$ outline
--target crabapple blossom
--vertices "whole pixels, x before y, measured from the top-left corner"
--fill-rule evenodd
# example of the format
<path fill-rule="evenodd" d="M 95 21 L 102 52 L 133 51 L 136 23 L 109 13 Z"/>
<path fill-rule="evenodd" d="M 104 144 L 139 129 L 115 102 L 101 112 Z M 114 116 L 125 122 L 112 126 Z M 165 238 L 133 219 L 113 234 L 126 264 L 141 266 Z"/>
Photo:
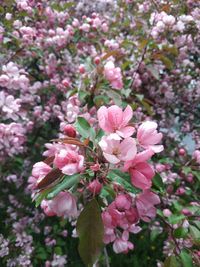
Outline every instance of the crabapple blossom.
<path fill-rule="evenodd" d="M 49 165 L 41 161 L 42 162 L 37 162 L 37 163 L 33 165 L 32 174 L 35 178 L 40 179 L 44 178 L 52 169 Z"/>
<path fill-rule="evenodd" d="M 128 251 L 133 249 L 134 247 L 132 243 L 130 241 L 124 240 L 122 238 L 117 238 L 114 242 L 113 244 L 113 248 L 114 252 L 118 254 L 119 253 L 127 253 Z"/>
<path fill-rule="evenodd" d="M 110 61 L 106 63 L 104 67 L 104 72 L 105 78 L 109 81 L 111 85 L 114 89 L 118 90 L 122 89 L 123 85 L 121 70 L 119 67 L 115 67 L 114 63 L 111 61 Z"/>
<path fill-rule="evenodd" d="M 195 150 L 193 154 L 193 157 L 195 161 L 199 164 L 200 164 L 200 151 L 199 150 Z"/>
<path fill-rule="evenodd" d="M 136 199 L 136 205 L 139 216 L 143 221 L 148 222 L 153 218 L 156 216 L 156 209 L 154 205 L 158 205 L 160 202 L 160 200 L 158 196 L 152 192 L 148 191 L 150 190 L 145 190 L 145 191 L 138 195 Z"/>
<path fill-rule="evenodd" d="M 150 121 L 146 121 L 139 126 L 137 133 L 137 139 L 139 143 L 143 148 L 148 149 L 146 148 L 151 148 L 155 153 L 159 153 L 160 152 L 164 149 L 162 145 L 157 145 L 161 140 L 163 135 L 161 134 L 163 133 L 158 133 L 156 129 L 157 129 L 158 126 L 157 123 Z"/>
<path fill-rule="evenodd" d="M 54 212 L 57 216 L 72 217 L 76 217 L 77 215 L 77 209 L 75 197 L 70 193 L 68 192 L 60 192 L 57 196 L 48 202 L 48 204 L 50 211 Z"/>
<path fill-rule="evenodd" d="M 104 136 L 99 143 L 99 145 L 101 148 L 103 152 L 103 154 L 107 161 L 113 164 L 116 164 L 120 162 L 121 161 L 128 161 L 132 160 L 135 156 L 137 152 L 137 149 L 135 139 L 129 137 L 121 141 L 121 138 L 116 134 L 111 134 L 108 136 Z"/>
<path fill-rule="evenodd" d="M 152 178 L 154 177 L 155 173 L 153 168 L 149 163 L 145 162 L 152 157 L 151 156 L 155 153 L 150 149 L 147 150 L 139 153 L 138 153 L 133 160 L 125 162 L 124 166 L 124 170 L 129 172 L 131 176 L 131 181 L 134 186 L 143 190 L 150 188 L 152 184 Z"/>
<path fill-rule="evenodd" d="M 129 137 L 135 132 L 135 128 L 131 126 L 128 126 L 128 124 L 131 119 L 133 115 L 133 112 L 131 107 L 129 106 L 128 105 L 124 111 L 119 107 L 115 105 L 111 106 L 112 107 L 107 108 L 104 106 L 100 108 L 97 112 L 97 116 L 100 128 L 102 128 L 105 132 L 110 133 L 115 133 L 115 132 L 120 136 L 124 138 Z"/>
<path fill-rule="evenodd" d="M 81 172 L 84 168 L 84 158 L 81 154 L 80 156 L 76 151 L 74 151 L 67 149 L 61 149 L 60 151 L 55 154 L 54 165 L 62 171 L 62 173 L 69 175 L 72 175 L 76 173 Z"/>

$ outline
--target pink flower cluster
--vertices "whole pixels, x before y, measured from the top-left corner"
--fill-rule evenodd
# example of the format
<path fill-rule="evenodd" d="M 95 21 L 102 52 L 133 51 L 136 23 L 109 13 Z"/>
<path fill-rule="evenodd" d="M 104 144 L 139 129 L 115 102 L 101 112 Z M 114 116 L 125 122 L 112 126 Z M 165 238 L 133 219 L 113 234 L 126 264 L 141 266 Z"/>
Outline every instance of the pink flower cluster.
<path fill-rule="evenodd" d="M 69 218 L 70 217 L 76 217 L 78 213 L 77 212 L 76 200 L 74 196 L 70 193 L 65 191 L 66 192 L 60 192 L 56 197 L 51 200 L 43 200 L 41 203 L 41 207 L 46 215 L 49 216 L 56 216 Z"/>
<path fill-rule="evenodd" d="M 13 99 L 15 98 L 11 95 L 6 95 L 4 91 L 3 91 L 1 92 L 0 93 L 0 109 L 5 113 L 5 117 L 8 119 L 10 118 L 14 120 L 18 119 L 18 115 L 17 113 L 19 112 L 21 105 L 21 99 Z"/>
<path fill-rule="evenodd" d="M 143 190 L 143 192 L 136 196 L 129 194 L 119 193 L 113 202 L 105 210 L 102 215 L 105 229 L 104 242 L 107 244 L 113 241 L 113 249 L 116 253 L 127 252 L 131 249 L 133 249 L 133 245 L 129 240 L 129 233 L 136 233 L 141 229 L 136 225 L 141 218 L 143 221 L 148 222 L 156 216 L 156 208 L 153 206 L 160 203 L 159 197 L 150 191 L 152 184 L 152 179 L 155 174 L 153 167 L 147 162 L 155 153 L 159 153 L 163 150 L 163 146 L 158 144 L 162 138 L 162 134 L 157 132 L 157 123 L 150 121 L 146 121 L 137 128 L 136 138 L 130 137 L 136 132 L 136 128 L 130 122 L 133 116 L 133 112 L 130 106 L 127 106 L 124 111 L 116 105 L 107 108 L 104 106 L 99 109 L 97 113 L 100 128 L 105 131 L 106 135 L 102 137 L 99 143 L 103 153 L 104 158 L 110 163 L 117 166 L 125 172 L 129 172 L 131 177 L 131 182 L 135 187 Z M 119 231 L 120 228 L 123 232 Z"/>
<path fill-rule="evenodd" d="M 130 137 L 136 131 L 134 127 L 130 125 L 130 121 L 133 115 L 133 111 L 129 105 L 124 111 L 116 105 L 107 108 L 104 106 L 99 109 L 97 114 L 99 123 L 99 125 L 108 135 L 102 137 L 101 141 L 98 143 L 101 148 L 104 156 L 107 161 L 113 164 L 119 164 L 120 162 L 124 162 L 123 170 L 130 172 L 132 184 L 138 188 L 145 190 L 151 188 L 151 181 L 154 175 L 154 171 L 151 165 L 147 161 L 154 155 L 152 154 L 160 152 L 164 149 L 162 145 L 156 145 L 162 140 L 162 134 L 157 132 L 157 124 L 151 121 L 147 121 L 143 123 L 138 127 L 137 132 L 137 139 Z"/>
<path fill-rule="evenodd" d="M 104 74 L 105 78 L 109 81 L 111 85 L 114 89 L 118 90 L 122 89 L 123 85 L 121 70 L 119 67 L 115 67 L 114 63 L 111 61 L 109 61 L 105 64 L 104 69 Z"/>
<path fill-rule="evenodd" d="M 13 122 L 9 124 L 0 123 L 0 159 L 2 160 L 7 156 L 11 157 L 16 154 L 20 153 L 24 151 L 24 147 L 23 144 L 24 144 L 26 140 L 26 135 L 25 137 L 26 132 L 22 124 Z"/>
<path fill-rule="evenodd" d="M 18 90 L 16 89 L 21 89 L 25 91 L 28 89 L 29 84 L 29 80 L 25 74 L 27 73 L 22 69 L 19 69 L 15 63 L 11 62 L 7 63 L 9 64 L 3 66 L 2 69 L 4 73 L 5 74 L 0 75 L 0 85 L 1 87 L 5 87 L 9 89 L 13 89 Z"/>
<path fill-rule="evenodd" d="M 133 244 L 129 240 L 129 233 L 137 233 L 142 229 L 137 225 L 140 219 L 146 222 L 148 222 L 155 217 L 156 213 L 156 208 L 153 206 L 160 203 L 159 197 L 155 194 L 147 190 L 140 194 L 136 197 L 129 194 L 119 194 L 111 204 L 107 208 L 102 214 L 103 221 L 105 230 L 104 235 L 104 243 L 107 244 L 113 242 L 113 250 L 117 253 L 126 253 L 134 248 Z"/>

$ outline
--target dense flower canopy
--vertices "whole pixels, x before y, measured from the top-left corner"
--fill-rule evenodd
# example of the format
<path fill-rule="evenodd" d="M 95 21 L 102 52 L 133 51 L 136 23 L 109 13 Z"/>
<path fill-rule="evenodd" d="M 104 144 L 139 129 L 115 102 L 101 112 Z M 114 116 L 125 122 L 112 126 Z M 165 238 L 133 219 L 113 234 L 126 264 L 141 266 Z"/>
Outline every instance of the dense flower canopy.
<path fill-rule="evenodd" d="M 27 0 L 0 1 L 0 154 L 1 197 L 0 266 L 92 266 L 95 262 L 101 266 L 153 266 L 161 267 L 176 266 L 193 267 L 200 266 L 200 199 L 199 195 L 200 167 L 200 104 L 199 58 L 200 28 L 200 3 L 194 0 L 173 1 L 161 0 L 101 0 L 97 1 Z"/>

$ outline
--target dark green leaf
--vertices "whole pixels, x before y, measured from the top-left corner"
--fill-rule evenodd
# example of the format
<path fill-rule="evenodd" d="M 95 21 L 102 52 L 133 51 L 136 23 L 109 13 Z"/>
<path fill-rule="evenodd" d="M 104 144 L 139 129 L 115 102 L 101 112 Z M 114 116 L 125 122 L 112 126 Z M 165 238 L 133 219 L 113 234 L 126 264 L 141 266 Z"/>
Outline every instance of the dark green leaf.
<path fill-rule="evenodd" d="M 93 141 L 95 137 L 95 131 L 90 125 L 85 118 L 81 117 L 78 117 L 76 121 L 75 126 L 77 130 L 80 134 L 82 137 L 86 138 L 90 137 Z"/>
<path fill-rule="evenodd" d="M 126 173 L 122 172 L 118 169 L 113 169 L 115 170 L 112 170 L 108 173 L 107 178 L 113 181 L 118 183 L 123 186 L 123 187 L 129 191 L 134 192 L 132 193 L 136 193 L 140 191 L 134 187 L 130 182 L 130 175 Z"/>
<path fill-rule="evenodd" d="M 190 233 L 194 243 L 198 245 L 200 245 L 200 231 L 194 226 L 190 225 L 189 229 L 190 231 Z"/>
<path fill-rule="evenodd" d="M 165 260 L 164 265 L 164 267 L 178 267 L 179 265 L 178 264 L 175 256 L 170 256 Z"/>
<path fill-rule="evenodd" d="M 35 199 L 35 206 L 37 207 L 41 204 L 42 200 L 46 198 L 48 194 L 51 190 L 51 188 L 47 189 L 42 191 L 43 192 L 38 193 L 38 194 Z"/>
<path fill-rule="evenodd" d="M 79 182 L 81 177 L 81 175 L 79 174 L 75 174 L 70 176 L 65 175 L 61 183 L 60 183 L 56 185 L 51 189 L 50 193 L 48 193 L 47 198 L 47 199 L 51 199 L 55 197 L 57 194 L 65 189 L 68 189 Z"/>
<path fill-rule="evenodd" d="M 182 250 L 180 255 L 183 266 L 184 267 L 193 267 L 192 258 L 190 254 L 185 250 Z"/>
<path fill-rule="evenodd" d="M 174 214 L 172 215 L 168 218 L 169 222 L 169 223 L 174 224 L 176 224 L 180 222 L 184 219 L 185 219 L 185 216 L 182 214 L 178 215 Z"/>
<path fill-rule="evenodd" d="M 158 191 L 162 191 L 164 188 L 164 186 L 162 178 L 160 175 L 161 174 L 156 173 L 156 174 L 153 179 L 153 185 L 158 189 L 160 190 Z"/>
<path fill-rule="evenodd" d="M 101 247 L 103 243 L 103 237 L 104 229 L 99 206 L 96 200 L 94 199 L 93 199 L 86 205 L 84 209 L 81 213 L 78 219 L 77 224 L 77 230 L 79 237 L 79 253 L 83 261 L 87 267 L 92 267 L 96 260 L 99 255 Z"/>
<path fill-rule="evenodd" d="M 182 238 L 186 237 L 188 232 L 188 228 L 180 227 L 174 230 L 174 236 L 177 238 Z"/>

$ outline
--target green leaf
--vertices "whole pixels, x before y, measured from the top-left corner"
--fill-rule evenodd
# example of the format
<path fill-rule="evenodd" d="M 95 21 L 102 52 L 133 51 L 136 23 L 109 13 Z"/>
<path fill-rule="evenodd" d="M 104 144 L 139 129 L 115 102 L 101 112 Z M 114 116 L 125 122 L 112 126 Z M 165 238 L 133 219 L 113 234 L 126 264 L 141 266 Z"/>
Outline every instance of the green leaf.
<path fill-rule="evenodd" d="M 62 248 L 57 246 L 56 246 L 54 250 L 55 254 L 58 255 L 62 255 L 63 253 L 62 252 Z"/>
<path fill-rule="evenodd" d="M 93 199 L 86 205 L 84 209 L 81 213 L 78 219 L 77 224 L 77 230 L 79 237 L 79 253 L 84 263 L 87 267 L 92 267 L 93 263 L 94 264 L 98 257 L 103 243 L 103 237 L 104 229 L 99 206 L 96 200 L 94 199 Z"/>
<path fill-rule="evenodd" d="M 79 182 L 80 181 L 81 175 L 79 174 L 75 174 L 70 176 L 65 175 L 64 178 L 61 183 L 57 184 L 52 188 L 50 193 L 49 194 L 48 192 L 47 199 L 51 199 L 54 198 L 57 194 L 65 189 L 68 189 Z"/>
<path fill-rule="evenodd" d="M 173 62 L 167 57 L 162 55 L 160 58 L 160 59 L 164 64 L 166 68 L 170 70 L 173 69 Z"/>
<path fill-rule="evenodd" d="M 193 267 L 192 258 L 190 254 L 185 250 L 182 250 L 180 254 L 181 262 L 182 260 L 183 267 Z"/>
<path fill-rule="evenodd" d="M 141 190 L 136 189 L 130 182 L 130 175 L 126 173 L 122 172 L 118 169 L 114 169 L 112 170 L 108 173 L 107 178 L 113 181 L 118 183 L 123 186 L 126 190 L 131 191 L 133 193 L 137 193 Z"/>
<path fill-rule="evenodd" d="M 108 198 L 106 197 L 111 196 L 113 198 L 117 197 L 116 196 L 116 194 L 113 188 L 112 188 L 108 185 L 109 186 L 104 186 L 101 191 L 100 196 L 103 198 Z"/>
<path fill-rule="evenodd" d="M 85 118 L 81 117 L 78 117 L 76 121 L 75 126 L 77 130 L 80 134 L 82 137 L 86 138 L 90 137 L 93 141 L 95 137 L 95 131 L 90 125 Z"/>
<path fill-rule="evenodd" d="M 174 230 L 174 236 L 177 238 L 183 238 L 187 236 L 188 232 L 188 228 L 180 227 Z"/>
<path fill-rule="evenodd" d="M 200 245 L 200 231 L 194 226 L 190 225 L 189 229 L 190 231 L 190 233 L 194 243 L 197 245 Z"/>
<path fill-rule="evenodd" d="M 179 215 L 174 214 L 172 215 L 168 218 L 169 223 L 174 224 L 176 224 L 180 222 L 184 219 L 185 219 L 185 216 L 183 214 L 179 214 Z"/>
<path fill-rule="evenodd" d="M 156 173 L 156 174 L 153 179 L 153 184 L 159 191 L 163 191 L 164 187 L 163 181 L 161 176 L 159 175 L 161 174 Z"/>
<path fill-rule="evenodd" d="M 143 101 L 144 97 L 144 95 L 142 94 L 135 94 L 135 95 L 139 101 Z"/>
<path fill-rule="evenodd" d="M 157 80 L 159 80 L 160 76 L 159 74 L 159 70 L 158 69 L 153 66 L 155 65 L 149 64 L 150 65 L 146 66 L 147 68 L 151 73 L 153 77 Z"/>
<path fill-rule="evenodd" d="M 192 171 L 192 173 L 199 181 L 200 183 L 200 172 L 198 171 Z"/>
<path fill-rule="evenodd" d="M 108 96 L 109 97 L 112 99 L 115 104 L 120 106 L 122 103 L 121 95 L 117 92 L 113 91 L 115 90 L 106 89 L 106 93 Z"/>
<path fill-rule="evenodd" d="M 178 267 L 179 265 L 178 264 L 175 256 L 170 256 L 165 260 L 164 265 L 164 267 Z"/>
<path fill-rule="evenodd" d="M 187 174 L 191 173 L 191 167 L 185 166 L 182 168 L 183 173 L 187 175 Z"/>
<path fill-rule="evenodd" d="M 109 98 L 107 96 L 103 95 L 97 95 L 99 96 L 95 96 L 94 99 L 94 103 L 95 103 L 97 107 L 101 107 L 101 106 L 109 103 Z"/>
<path fill-rule="evenodd" d="M 51 190 L 51 188 L 44 190 L 40 193 L 39 192 L 35 199 L 35 206 L 38 207 L 41 203 L 43 199 L 45 199 Z"/>
<path fill-rule="evenodd" d="M 100 129 L 97 134 L 96 137 L 97 140 L 99 141 L 105 134 L 103 130 L 101 129 Z"/>
<path fill-rule="evenodd" d="M 156 240 L 156 238 L 160 235 L 160 231 L 157 229 L 153 229 L 150 233 L 150 238 L 152 242 Z"/>

